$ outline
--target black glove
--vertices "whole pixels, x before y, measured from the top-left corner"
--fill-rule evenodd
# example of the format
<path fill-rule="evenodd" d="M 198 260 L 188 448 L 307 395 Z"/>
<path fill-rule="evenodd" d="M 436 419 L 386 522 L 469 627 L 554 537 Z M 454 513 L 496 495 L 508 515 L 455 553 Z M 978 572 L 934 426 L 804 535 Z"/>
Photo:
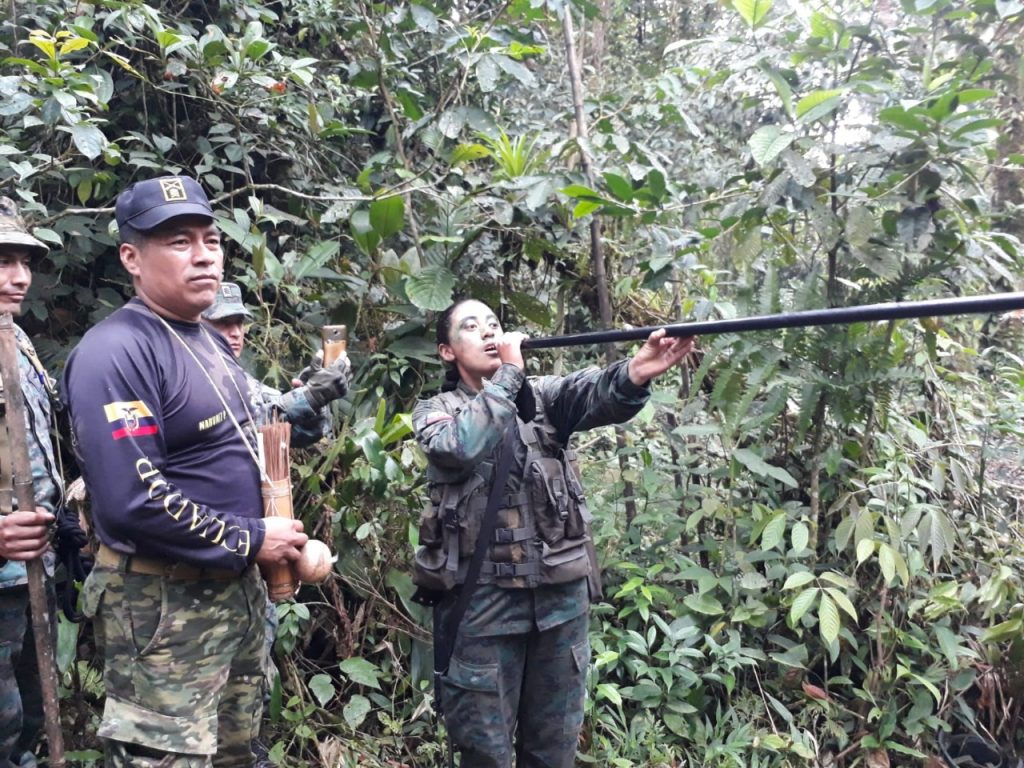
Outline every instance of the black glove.
<path fill-rule="evenodd" d="M 304 382 L 306 398 L 313 410 L 320 410 L 331 402 L 342 397 L 347 394 L 351 377 L 351 365 L 346 355 L 342 355 L 324 369 L 319 357 L 315 358 L 313 364 L 302 372 L 299 377 Z"/>
<path fill-rule="evenodd" d="M 54 535 L 54 548 L 59 562 L 64 565 L 67 577 L 67 581 L 61 594 L 62 609 L 68 619 L 73 622 L 80 622 L 84 617 L 76 611 L 77 591 L 74 584 L 84 582 L 92 563 L 91 558 L 82 558 L 80 550 L 88 544 L 88 537 L 79 524 L 78 516 L 66 507 L 61 507 L 56 513 L 56 527 Z"/>

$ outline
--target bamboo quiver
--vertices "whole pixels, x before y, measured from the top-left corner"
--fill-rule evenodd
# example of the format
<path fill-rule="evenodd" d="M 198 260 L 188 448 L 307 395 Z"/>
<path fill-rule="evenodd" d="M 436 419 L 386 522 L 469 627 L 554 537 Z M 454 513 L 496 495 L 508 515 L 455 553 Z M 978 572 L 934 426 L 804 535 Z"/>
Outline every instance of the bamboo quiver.
<path fill-rule="evenodd" d="M 259 442 L 262 462 L 265 468 L 265 478 L 261 484 L 264 517 L 275 517 L 294 518 L 291 493 L 289 444 L 290 440 L 290 423 L 275 421 L 260 427 Z M 279 602 L 293 598 L 298 587 L 298 582 L 290 564 L 266 566 L 263 572 L 267 584 L 269 597 L 272 601 Z"/>

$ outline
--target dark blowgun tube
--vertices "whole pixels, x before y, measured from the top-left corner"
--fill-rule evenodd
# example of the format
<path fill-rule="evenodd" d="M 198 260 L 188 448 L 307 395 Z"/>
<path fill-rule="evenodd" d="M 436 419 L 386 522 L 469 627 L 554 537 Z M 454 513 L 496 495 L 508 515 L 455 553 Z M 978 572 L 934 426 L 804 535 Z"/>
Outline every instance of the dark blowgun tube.
<path fill-rule="evenodd" d="M 619 330 L 610 330 L 525 339 L 521 347 L 525 349 L 538 349 L 644 340 L 655 330 L 665 328 L 669 337 L 703 336 L 716 334 L 836 325 L 889 320 L 972 314 L 995 314 L 1024 308 L 1024 292 L 918 301 L 882 303 L 841 308 L 821 309 L 741 318 L 684 323 Z"/>

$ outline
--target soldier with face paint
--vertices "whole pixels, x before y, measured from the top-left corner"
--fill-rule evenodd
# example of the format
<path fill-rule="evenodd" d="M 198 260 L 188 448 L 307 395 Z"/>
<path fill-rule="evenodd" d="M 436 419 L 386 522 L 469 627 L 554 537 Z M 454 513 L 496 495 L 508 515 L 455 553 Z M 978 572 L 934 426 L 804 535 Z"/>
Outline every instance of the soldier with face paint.
<path fill-rule="evenodd" d="M 634 357 L 602 369 L 587 369 L 564 376 L 525 377 L 521 333 L 504 333 L 494 312 L 480 301 L 464 300 L 453 305 L 438 319 L 437 350 L 450 369 L 442 393 L 417 404 L 412 417 L 416 436 L 427 457 L 430 503 L 421 521 L 414 582 L 441 597 L 434 614 L 435 644 L 439 627 L 447 627 L 477 545 L 501 445 L 512 431 L 510 477 L 497 496 L 496 526 L 489 540 L 477 584 L 452 641 L 454 649 L 439 691 L 445 721 L 464 768 L 511 768 L 514 758 L 517 768 L 572 768 L 583 715 L 586 670 L 589 662 L 588 606 L 599 584 L 590 536 L 590 518 L 569 439 L 576 432 L 629 420 L 643 407 L 650 395 L 649 381 L 678 364 L 693 348 L 694 339 L 667 339 L 664 330 L 654 331 Z"/>

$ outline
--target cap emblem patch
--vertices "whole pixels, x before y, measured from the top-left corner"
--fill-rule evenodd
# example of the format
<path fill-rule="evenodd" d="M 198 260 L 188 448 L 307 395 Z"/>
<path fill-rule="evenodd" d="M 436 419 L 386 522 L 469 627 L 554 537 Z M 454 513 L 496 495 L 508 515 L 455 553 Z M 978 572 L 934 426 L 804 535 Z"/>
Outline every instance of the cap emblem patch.
<path fill-rule="evenodd" d="M 176 177 L 170 177 L 166 178 L 160 178 L 159 181 L 164 200 L 166 202 L 179 202 L 188 200 L 187 194 L 181 179 Z"/>

